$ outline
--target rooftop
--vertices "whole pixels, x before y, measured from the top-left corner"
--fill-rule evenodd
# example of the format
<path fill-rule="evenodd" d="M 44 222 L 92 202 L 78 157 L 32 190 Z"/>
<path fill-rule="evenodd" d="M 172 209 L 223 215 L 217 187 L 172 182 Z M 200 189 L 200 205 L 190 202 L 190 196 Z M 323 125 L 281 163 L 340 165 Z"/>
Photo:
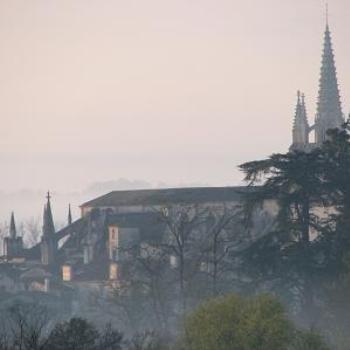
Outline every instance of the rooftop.
<path fill-rule="evenodd" d="M 207 187 L 185 188 L 154 189 L 144 190 L 114 191 L 87 202 L 81 205 L 82 208 L 87 207 L 111 207 L 124 206 L 147 205 L 185 204 L 199 204 L 209 202 L 226 202 L 238 200 L 240 197 L 242 192 L 247 192 L 247 186 L 237 186 L 235 187 Z"/>

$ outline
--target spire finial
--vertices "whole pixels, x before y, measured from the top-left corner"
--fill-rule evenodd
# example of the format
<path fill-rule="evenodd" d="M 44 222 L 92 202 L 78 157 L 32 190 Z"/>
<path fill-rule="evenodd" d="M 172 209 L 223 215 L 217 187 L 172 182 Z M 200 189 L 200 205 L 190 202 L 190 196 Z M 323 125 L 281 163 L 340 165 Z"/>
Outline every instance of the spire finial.
<path fill-rule="evenodd" d="M 329 23 L 329 6 L 327 1 L 326 4 L 326 25 L 328 29 Z"/>
<path fill-rule="evenodd" d="M 298 105 L 300 103 L 300 99 L 301 93 L 299 89 L 297 92 Z"/>
<path fill-rule="evenodd" d="M 49 202 L 51 198 L 51 197 L 50 193 L 48 190 L 47 195 L 46 197 Z"/>

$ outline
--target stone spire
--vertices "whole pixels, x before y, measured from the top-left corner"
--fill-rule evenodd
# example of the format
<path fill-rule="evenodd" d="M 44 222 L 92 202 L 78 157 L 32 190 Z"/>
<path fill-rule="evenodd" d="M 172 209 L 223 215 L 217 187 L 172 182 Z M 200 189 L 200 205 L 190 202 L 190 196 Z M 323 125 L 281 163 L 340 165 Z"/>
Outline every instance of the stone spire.
<path fill-rule="evenodd" d="M 54 235 L 55 234 L 55 230 L 52 213 L 50 200 L 51 198 L 49 191 L 47 194 L 47 203 L 44 208 L 43 221 L 43 235 L 46 236 Z"/>
<path fill-rule="evenodd" d="M 19 257 L 22 256 L 23 250 L 23 242 L 22 237 L 18 237 L 17 234 L 15 222 L 14 214 L 12 211 L 11 215 L 9 231 L 9 236 L 4 238 L 3 243 L 3 251 L 5 256 L 10 259 L 15 257 Z"/>
<path fill-rule="evenodd" d="M 72 217 L 71 210 L 71 206 L 69 203 L 68 218 L 68 225 L 71 225 L 72 223 Z"/>
<path fill-rule="evenodd" d="M 326 138 L 326 131 L 331 128 L 340 127 L 344 121 L 341 105 L 340 96 L 337 79 L 337 76 L 330 32 L 328 22 L 328 14 L 327 16 L 327 21 L 324 39 L 324 44 L 321 69 L 321 74 L 319 82 L 319 92 L 317 104 L 317 111 L 315 123 L 315 136 L 317 144 L 321 144 Z"/>
<path fill-rule="evenodd" d="M 10 225 L 9 234 L 10 238 L 15 239 L 16 239 L 17 234 L 15 222 L 14 214 L 12 211 L 11 216 Z"/>
<path fill-rule="evenodd" d="M 302 149 L 308 144 L 309 140 L 309 128 L 305 103 L 305 96 L 298 91 L 297 94 L 297 102 L 294 120 L 293 127 L 293 142 L 292 149 Z"/>
<path fill-rule="evenodd" d="M 41 241 L 41 258 L 42 264 L 46 265 L 50 265 L 52 266 L 55 262 L 56 255 L 57 249 L 57 243 L 55 235 L 55 230 L 52 213 L 50 200 L 51 198 L 49 191 L 47 197 L 47 202 L 44 208 L 43 223 L 43 233 Z"/>

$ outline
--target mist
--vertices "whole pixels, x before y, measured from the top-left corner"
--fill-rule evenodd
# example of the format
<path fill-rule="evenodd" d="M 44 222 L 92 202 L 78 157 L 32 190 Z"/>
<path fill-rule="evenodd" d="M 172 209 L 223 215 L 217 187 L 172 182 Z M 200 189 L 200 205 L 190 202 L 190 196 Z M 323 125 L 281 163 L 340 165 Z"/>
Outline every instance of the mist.
<path fill-rule="evenodd" d="M 291 140 L 291 128 L 297 89 L 305 91 L 309 117 L 312 121 L 315 112 L 322 40 L 325 22 L 324 1 L 252 1 L 185 1 L 167 2 L 154 0 L 145 2 L 85 1 L 41 1 L 0 2 L 1 19 L 0 42 L 4 54 L 0 56 L 0 90 L 1 102 L 0 161 L 2 165 L 0 190 L 30 189 L 79 191 L 96 181 L 108 181 L 120 178 L 141 179 L 153 183 L 208 183 L 214 185 L 238 184 L 241 178 L 236 166 L 247 158 L 261 158 L 270 153 L 286 150 Z M 330 4 L 330 20 L 344 112 L 349 112 L 350 84 L 345 73 L 349 68 L 347 37 L 347 14 L 350 10 L 349 2 L 338 0 Z"/>

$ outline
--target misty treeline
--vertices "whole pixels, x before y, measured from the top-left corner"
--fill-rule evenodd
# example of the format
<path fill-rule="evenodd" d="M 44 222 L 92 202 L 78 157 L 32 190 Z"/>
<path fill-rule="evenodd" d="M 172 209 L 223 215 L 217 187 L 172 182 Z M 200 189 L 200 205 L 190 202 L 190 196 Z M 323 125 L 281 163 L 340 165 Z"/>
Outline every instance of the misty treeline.
<path fill-rule="evenodd" d="M 38 303 L 19 302 L 2 310 L 0 318 L 0 350 L 214 350 L 330 350 L 322 336 L 313 330 L 305 330 L 301 329 L 289 319 L 282 304 L 275 298 L 269 295 L 261 295 L 257 297 L 243 297 L 236 294 L 229 294 L 224 297 L 218 297 L 202 304 L 192 312 L 185 316 L 176 336 L 166 337 L 158 331 L 147 331 L 139 332 L 127 337 L 110 323 L 103 324 L 98 327 L 95 323 L 80 317 L 76 317 L 60 320 L 57 314 L 53 310 Z"/>
<path fill-rule="evenodd" d="M 160 344 L 164 342 L 160 336 L 153 332 L 149 331 L 135 334 L 132 338 L 126 339 L 123 334 L 109 323 L 103 325 L 98 327 L 92 322 L 79 317 L 73 317 L 67 320 L 59 320 L 57 313 L 40 303 L 18 301 L 17 303 L 2 310 L 0 318 L 0 350 L 161 350 Z"/>
<path fill-rule="evenodd" d="M 290 317 L 306 328 L 313 327 L 321 330 L 330 342 L 342 349 L 349 348 L 350 274 L 350 148 L 349 123 L 342 128 L 329 131 L 327 140 L 322 147 L 306 152 L 295 151 L 284 154 L 275 154 L 264 160 L 245 163 L 240 166 L 248 183 L 248 190 L 242 191 L 242 205 L 222 208 L 178 205 L 159 212 L 159 219 L 166 227 L 167 234 L 159 241 L 133 248 L 129 247 L 124 255 L 126 264 L 120 264 L 122 282 L 115 285 L 114 292 L 108 303 L 101 300 L 95 301 L 106 314 L 116 314 L 132 332 L 151 327 L 166 335 L 175 333 L 186 314 L 208 299 L 232 292 L 248 295 L 254 295 L 267 292 L 278 296 L 287 307 Z M 268 203 L 276 203 L 276 214 L 272 215 L 264 209 Z"/>

